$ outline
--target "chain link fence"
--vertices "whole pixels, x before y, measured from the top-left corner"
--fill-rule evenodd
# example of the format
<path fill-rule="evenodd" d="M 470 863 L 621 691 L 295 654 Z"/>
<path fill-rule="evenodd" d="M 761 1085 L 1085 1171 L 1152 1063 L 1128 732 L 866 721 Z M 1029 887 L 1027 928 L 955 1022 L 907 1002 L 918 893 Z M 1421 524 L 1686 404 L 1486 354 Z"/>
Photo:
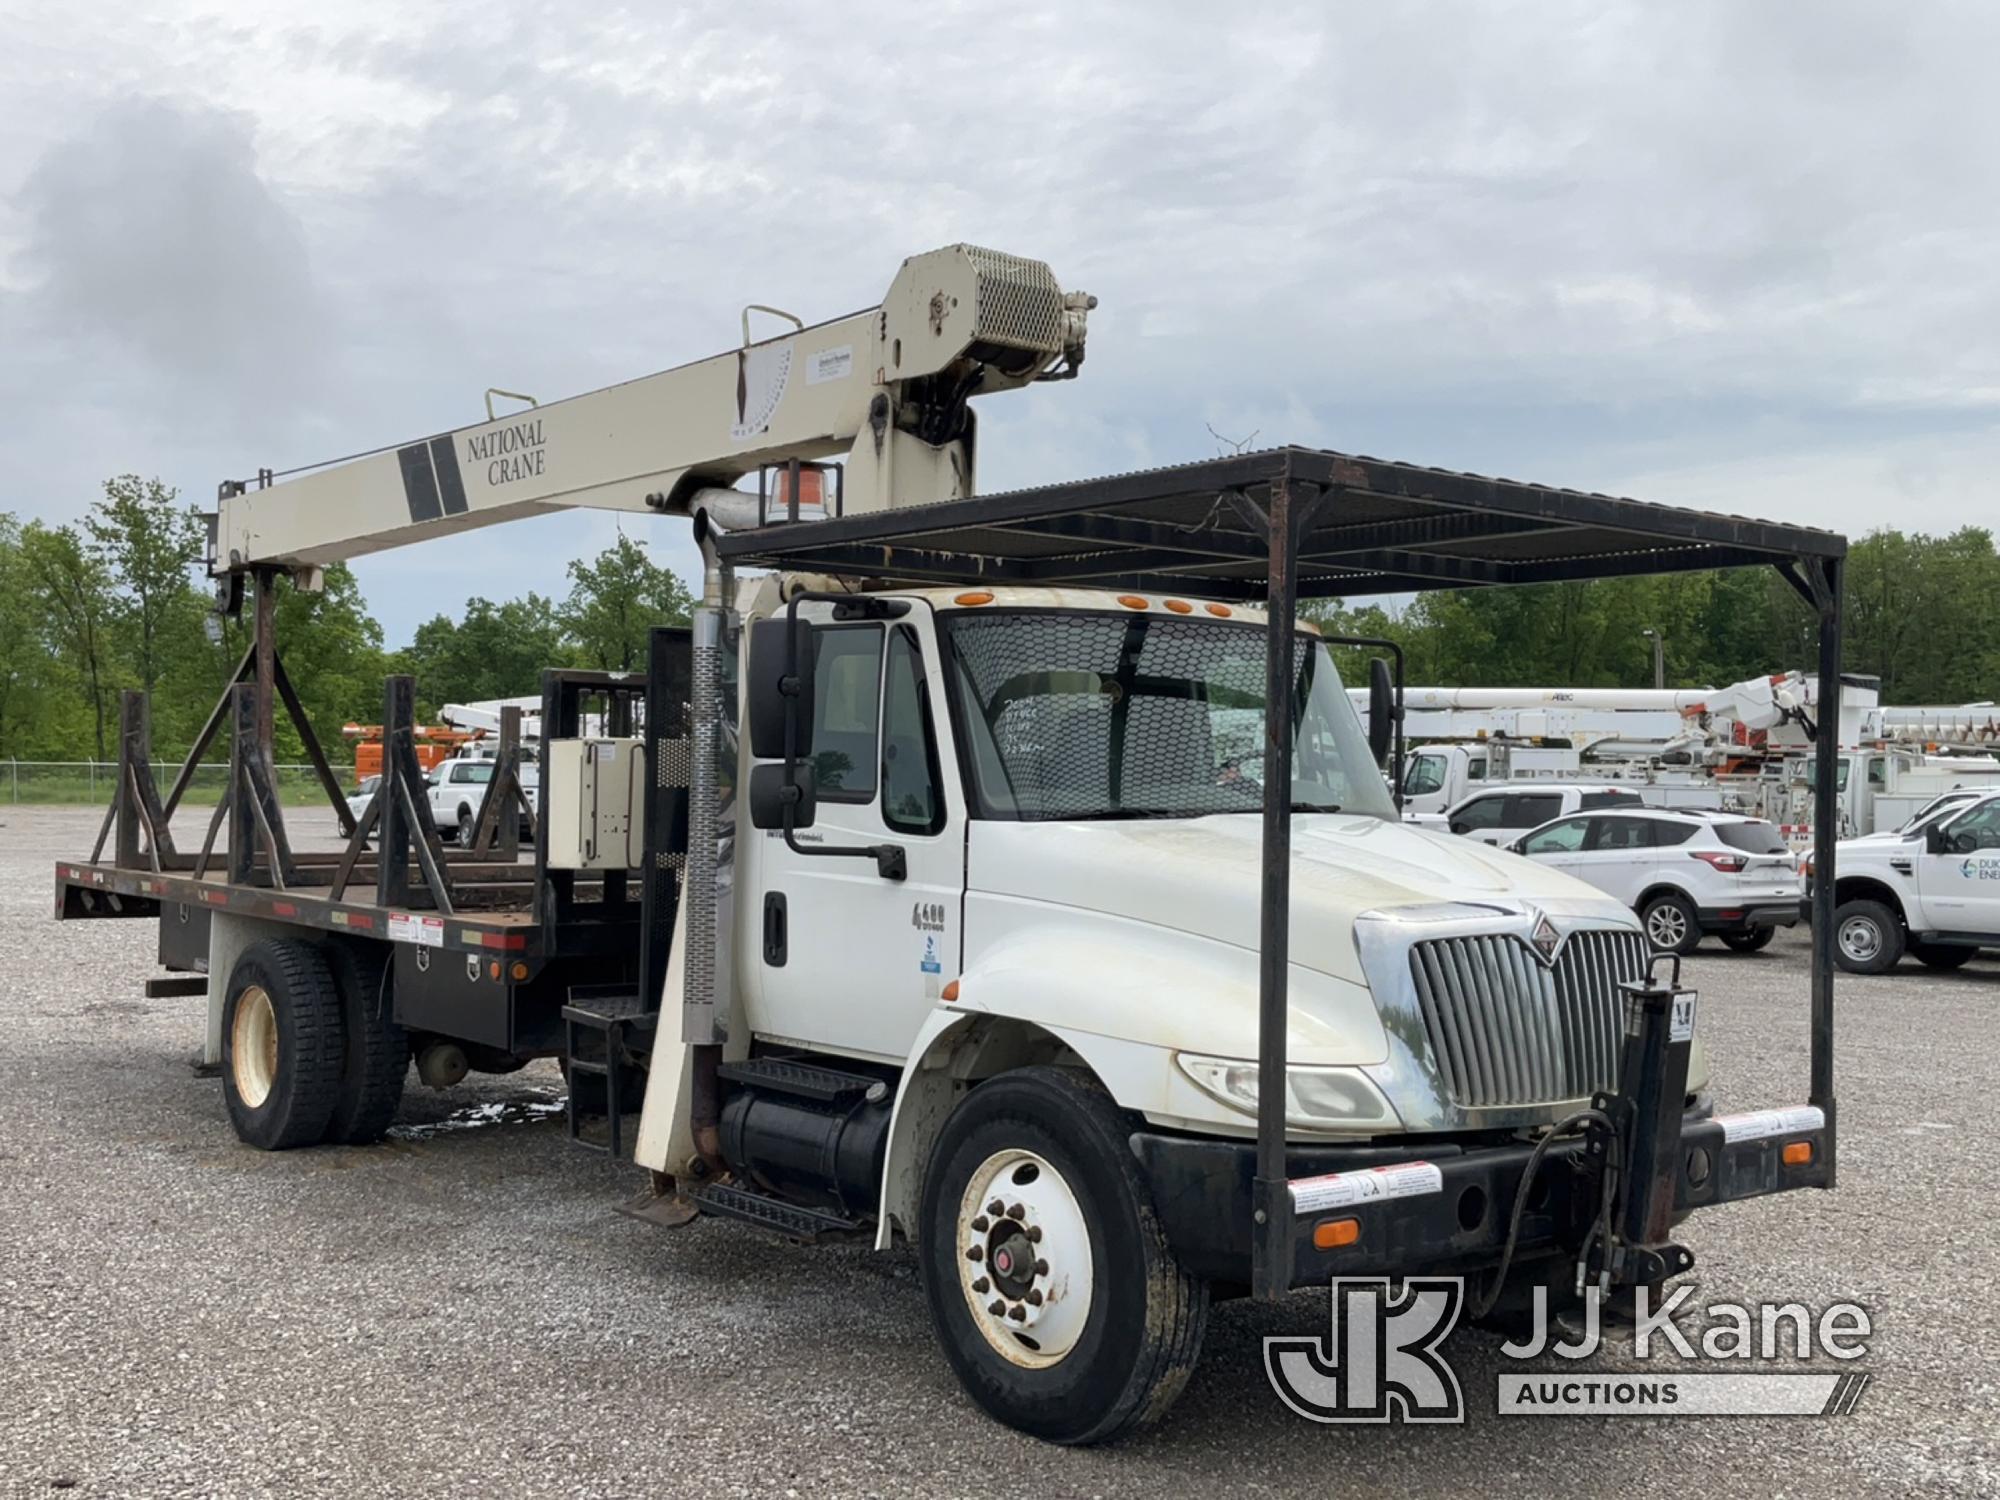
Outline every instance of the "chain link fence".
<path fill-rule="evenodd" d="M 86 805 L 109 806 L 117 781 L 116 761 L 37 761 L 0 759 L 0 800 L 9 804 Z M 310 764 L 290 763 L 275 766 L 279 798 L 287 804 L 322 802 L 325 795 Z M 227 785 L 228 764 L 221 761 L 199 765 L 182 800 L 188 804 L 214 804 Z M 153 761 L 155 783 L 164 797 L 180 767 L 180 762 Z M 352 782 L 351 773 L 335 768 L 344 785 Z"/>

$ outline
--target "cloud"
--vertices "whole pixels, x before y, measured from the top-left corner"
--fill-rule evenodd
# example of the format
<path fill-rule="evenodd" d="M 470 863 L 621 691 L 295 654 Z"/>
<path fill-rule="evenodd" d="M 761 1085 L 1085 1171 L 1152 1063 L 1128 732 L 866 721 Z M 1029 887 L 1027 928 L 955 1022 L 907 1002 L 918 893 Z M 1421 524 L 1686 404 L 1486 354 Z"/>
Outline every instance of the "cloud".
<path fill-rule="evenodd" d="M 474 419 L 489 384 L 553 398 L 728 348 L 742 303 L 767 301 L 815 319 L 873 303 L 905 255 L 960 238 L 1041 257 L 1102 299 L 1082 380 L 985 404 L 981 465 L 988 488 L 1171 462 L 1214 451 L 1206 428 L 1644 494 L 1862 530 L 1885 521 L 1944 529 L 1988 514 L 1993 391 L 2000 390 L 1999 117 L 1986 104 L 2000 12 L 1966 3 L 1897 10 L 1831 0 L 1807 22 L 1772 7 L 1567 0 L 1345 7 L 1274 3 L 1237 16 L 1190 3 L 922 7 L 888 30 L 774 1 L 565 15 L 507 0 L 419 7 L 376 0 L 294 14 L 220 0 L 171 0 L 153 15 L 80 0 L 36 17 L 0 69 L 0 132 L 21 146 L 20 181 L 1 160 L 0 423 L 13 474 L 0 509 L 74 509 L 107 471 L 152 471 L 201 495 L 219 478 L 389 443 Z M 578 516 L 366 560 L 361 573 L 393 639 L 463 596 L 557 589 L 567 557 L 601 544 L 607 522 Z M 692 568 L 685 539 L 663 533 L 659 553 Z"/>
<path fill-rule="evenodd" d="M 26 224 L 17 266 L 28 278 L 17 314 L 37 337 L 70 352 L 78 369 L 107 369 L 124 397 L 192 416 L 220 411 L 247 426 L 281 412 L 311 392 L 324 368 L 317 354 L 324 326 L 303 228 L 259 173 L 249 117 L 191 104 L 152 100 L 112 105 L 42 155 L 15 200 Z"/>

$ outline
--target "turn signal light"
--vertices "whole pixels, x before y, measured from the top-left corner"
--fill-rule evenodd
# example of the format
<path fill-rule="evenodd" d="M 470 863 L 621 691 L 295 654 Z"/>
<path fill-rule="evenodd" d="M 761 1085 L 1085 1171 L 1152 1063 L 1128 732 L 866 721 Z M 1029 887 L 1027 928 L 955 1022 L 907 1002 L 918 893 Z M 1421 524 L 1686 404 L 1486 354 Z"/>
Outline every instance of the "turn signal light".
<path fill-rule="evenodd" d="M 1316 1248 L 1323 1250 L 1335 1249 L 1354 1244 L 1359 1238 L 1359 1221 L 1352 1218 L 1321 1221 L 1313 1230 L 1313 1242 Z"/>
<path fill-rule="evenodd" d="M 941 998 L 947 1002 L 955 1002 L 959 998 L 960 988 L 960 980 L 954 979 L 946 984 L 941 991 Z"/>
<path fill-rule="evenodd" d="M 1782 1149 L 1781 1158 L 1784 1165 L 1791 1166 L 1800 1166 L 1810 1164 L 1813 1158 L 1813 1147 L 1811 1141 L 1795 1141 L 1785 1145 Z"/>

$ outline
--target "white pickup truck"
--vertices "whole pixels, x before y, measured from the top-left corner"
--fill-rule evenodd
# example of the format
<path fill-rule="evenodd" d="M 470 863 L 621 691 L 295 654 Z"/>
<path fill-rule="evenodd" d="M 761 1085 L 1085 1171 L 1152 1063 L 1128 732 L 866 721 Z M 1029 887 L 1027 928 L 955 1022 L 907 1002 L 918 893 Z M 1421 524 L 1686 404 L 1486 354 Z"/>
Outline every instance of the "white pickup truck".
<path fill-rule="evenodd" d="M 496 762 L 490 754 L 456 756 L 440 762 L 426 773 L 427 799 L 434 825 L 440 834 L 454 837 L 461 847 L 471 848 L 483 799 L 495 773 Z M 522 788 L 539 815 L 540 806 L 537 767 L 524 750 L 520 773 Z"/>
<path fill-rule="evenodd" d="M 1906 951 L 1933 969 L 1956 969 L 1984 948 L 2000 948 L 2000 790 L 1983 793 L 1944 813 L 1915 823 L 1899 835 L 1882 834 L 1842 841 L 1837 849 L 1835 958 L 1842 968 L 1855 973 L 1880 974 L 1893 968 Z"/>

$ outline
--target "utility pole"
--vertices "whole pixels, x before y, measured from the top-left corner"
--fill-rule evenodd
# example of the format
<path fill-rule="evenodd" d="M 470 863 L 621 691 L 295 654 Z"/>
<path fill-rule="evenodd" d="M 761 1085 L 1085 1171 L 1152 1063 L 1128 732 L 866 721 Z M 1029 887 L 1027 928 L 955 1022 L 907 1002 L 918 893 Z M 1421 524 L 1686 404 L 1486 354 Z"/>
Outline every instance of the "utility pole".
<path fill-rule="evenodd" d="M 1653 667 L 1653 685 L 1656 690 L 1664 689 L 1663 635 L 1659 630 L 1652 628 L 1642 629 L 1642 637 L 1649 639 L 1652 647 Z"/>

